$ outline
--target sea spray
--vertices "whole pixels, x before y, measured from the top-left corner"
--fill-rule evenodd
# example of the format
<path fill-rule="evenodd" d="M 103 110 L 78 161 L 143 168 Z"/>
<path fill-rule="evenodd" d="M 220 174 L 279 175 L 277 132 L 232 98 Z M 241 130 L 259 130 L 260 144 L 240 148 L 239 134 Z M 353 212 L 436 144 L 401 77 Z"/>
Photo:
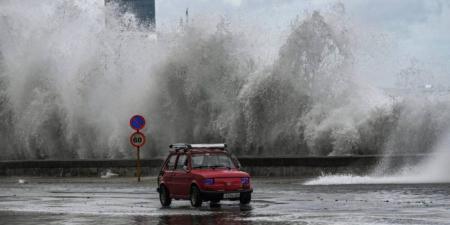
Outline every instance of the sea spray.
<path fill-rule="evenodd" d="M 127 124 L 130 115 L 139 113 L 147 117 L 149 126 L 145 131 L 150 141 L 143 152 L 144 157 L 165 155 L 168 144 L 174 142 L 228 142 L 232 152 L 241 155 L 293 155 L 297 156 L 320 155 L 383 154 L 385 149 L 389 154 L 430 152 L 448 126 L 449 105 L 446 97 L 429 97 L 403 98 L 392 101 L 378 89 L 358 79 L 353 67 L 360 57 L 355 53 L 351 29 L 344 23 L 331 22 L 327 13 L 309 12 L 300 20 L 294 20 L 289 34 L 277 53 L 262 60 L 258 59 L 252 39 L 255 35 L 242 35 L 236 25 L 223 20 L 213 26 L 204 24 L 200 20 L 155 33 L 137 24 L 132 14 L 121 15 L 114 4 L 107 6 L 98 2 L 67 1 L 2 1 L 0 6 L 0 111 L 2 159 L 130 158 L 133 154 L 127 142 L 130 131 Z M 267 34 L 275 37 L 280 34 Z"/>

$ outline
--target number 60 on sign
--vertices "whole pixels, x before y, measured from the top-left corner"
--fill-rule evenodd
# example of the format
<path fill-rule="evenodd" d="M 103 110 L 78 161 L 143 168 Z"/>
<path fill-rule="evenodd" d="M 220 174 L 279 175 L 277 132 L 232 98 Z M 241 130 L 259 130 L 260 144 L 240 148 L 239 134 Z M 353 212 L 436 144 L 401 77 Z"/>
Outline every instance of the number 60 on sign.
<path fill-rule="evenodd" d="M 132 145 L 137 148 L 141 147 L 145 144 L 146 140 L 146 139 L 144 134 L 138 131 L 137 131 L 133 133 L 132 133 L 130 137 L 130 141 L 131 145 Z"/>

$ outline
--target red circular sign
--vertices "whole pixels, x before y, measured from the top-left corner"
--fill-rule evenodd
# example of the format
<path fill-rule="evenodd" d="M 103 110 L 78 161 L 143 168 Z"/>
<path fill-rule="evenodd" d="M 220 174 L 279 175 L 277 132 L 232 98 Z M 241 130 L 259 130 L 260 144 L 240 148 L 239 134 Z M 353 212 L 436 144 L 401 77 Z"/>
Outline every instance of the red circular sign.
<path fill-rule="evenodd" d="M 138 131 L 132 133 L 130 137 L 130 142 L 132 146 L 137 147 L 141 147 L 145 144 L 146 140 L 146 138 L 144 134 Z"/>

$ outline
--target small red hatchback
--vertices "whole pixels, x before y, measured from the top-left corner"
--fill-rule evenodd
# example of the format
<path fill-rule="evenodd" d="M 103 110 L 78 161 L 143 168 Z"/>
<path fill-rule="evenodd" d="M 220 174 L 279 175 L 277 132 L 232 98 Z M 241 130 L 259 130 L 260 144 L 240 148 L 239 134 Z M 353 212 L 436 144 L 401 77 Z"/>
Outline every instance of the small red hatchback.
<path fill-rule="evenodd" d="M 249 174 L 240 170 L 240 165 L 237 159 L 226 150 L 226 144 L 174 144 L 170 146 L 171 150 L 161 169 L 158 179 L 158 188 L 157 188 L 162 206 L 170 206 L 172 199 L 176 200 L 181 199 L 190 200 L 192 206 L 197 207 L 201 206 L 203 201 L 209 201 L 213 204 L 218 204 L 222 199 L 233 200 L 239 200 L 241 204 L 248 204 L 251 199 L 252 188 Z"/>

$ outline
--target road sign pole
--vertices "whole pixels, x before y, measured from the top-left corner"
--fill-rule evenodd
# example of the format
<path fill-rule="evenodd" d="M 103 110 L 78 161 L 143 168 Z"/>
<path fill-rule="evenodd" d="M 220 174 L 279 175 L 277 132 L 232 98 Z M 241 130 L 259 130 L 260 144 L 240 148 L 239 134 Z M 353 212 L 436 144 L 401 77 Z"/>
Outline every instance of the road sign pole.
<path fill-rule="evenodd" d="M 137 171 L 138 182 L 142 181 L 141 180 L 141 169 L 140 154 L 140 147 L 137 147 L 137 169 L 136 173 Z"/>
<path fill-rule="evenodd" d="M 140 147 L 144 145 L 146 139 L 144 134 L 139 131 L 144 128 L 146 123 L 144 117 L 140 115 L 134 115 L 130 120 L 130 125 L 132 129 L 136 130 L 136 132 L 132 133 L 130 137 L 130 142 L 132 146 L 136 147 L 137 153 L 136 151 L 137 156 L 136 169 L 136 175 L 138 178 L 138 182 L 142 181 L 141 180 L 141 172 L 140 151 Z"/>

